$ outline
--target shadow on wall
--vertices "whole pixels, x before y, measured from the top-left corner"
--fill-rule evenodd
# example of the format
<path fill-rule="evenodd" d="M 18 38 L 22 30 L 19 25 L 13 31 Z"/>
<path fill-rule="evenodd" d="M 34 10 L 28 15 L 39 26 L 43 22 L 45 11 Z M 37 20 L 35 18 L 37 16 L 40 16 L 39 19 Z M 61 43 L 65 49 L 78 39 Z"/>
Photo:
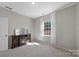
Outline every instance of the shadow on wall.
<path fill-rule="evenodd" d="M 12 40 L 11 36 L 8 36 L 8 49 L 11 49 L 12 41 Z"/>
<path fill-rule="evenodd" d="M 47 36 L 43 36 L 45 37 L 41 37 L 40 39 L 35 39 L 32 41 L 41 43 L 46 44 L 51 44 L 52 39 L 51 41 L 52 38 Z"/>

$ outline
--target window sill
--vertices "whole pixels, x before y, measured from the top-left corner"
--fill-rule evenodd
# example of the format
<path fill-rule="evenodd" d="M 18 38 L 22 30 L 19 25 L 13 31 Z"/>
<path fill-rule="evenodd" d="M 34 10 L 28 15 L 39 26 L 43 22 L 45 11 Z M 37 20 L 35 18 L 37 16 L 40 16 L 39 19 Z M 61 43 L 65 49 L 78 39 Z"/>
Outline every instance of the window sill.
<path fill-rule="evenodd" d="M 42 36 L 51 37 L 51 35 L 50 35 L 44 35 Z"/>

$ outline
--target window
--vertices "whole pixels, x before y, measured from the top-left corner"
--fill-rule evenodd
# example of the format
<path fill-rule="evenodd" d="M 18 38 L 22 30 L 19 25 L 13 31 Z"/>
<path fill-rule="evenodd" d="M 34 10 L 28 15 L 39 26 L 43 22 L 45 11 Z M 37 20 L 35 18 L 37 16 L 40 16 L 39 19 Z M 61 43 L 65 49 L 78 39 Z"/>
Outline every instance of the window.
<path fill-rule="evenodd" d="M 44 22 L 44 35 L 51 35 L 51 22 L 49 20 L 48 22 Z"/>

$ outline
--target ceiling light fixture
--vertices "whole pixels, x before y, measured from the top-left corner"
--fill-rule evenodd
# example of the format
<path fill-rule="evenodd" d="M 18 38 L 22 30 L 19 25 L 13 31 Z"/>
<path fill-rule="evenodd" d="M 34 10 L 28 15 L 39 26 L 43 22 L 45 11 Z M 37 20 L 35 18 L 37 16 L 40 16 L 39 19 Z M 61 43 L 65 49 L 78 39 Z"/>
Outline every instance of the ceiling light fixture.
<path fill-rule="evenodd" d="M 32 2 L 33 5 L 35 5 L 35 2 Z"/>

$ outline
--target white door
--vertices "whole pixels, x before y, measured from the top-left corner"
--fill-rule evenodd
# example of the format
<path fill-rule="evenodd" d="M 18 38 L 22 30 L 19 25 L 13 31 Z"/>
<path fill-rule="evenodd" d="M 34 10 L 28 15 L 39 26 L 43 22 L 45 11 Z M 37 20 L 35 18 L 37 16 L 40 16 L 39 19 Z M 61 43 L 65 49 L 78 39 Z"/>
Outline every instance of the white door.
<path fill-rule="evenodd" d="M 8 19 L 6 18 L 1 18 L 0 16 L 0 51 L 7 50 L 8 48 Z"/>

